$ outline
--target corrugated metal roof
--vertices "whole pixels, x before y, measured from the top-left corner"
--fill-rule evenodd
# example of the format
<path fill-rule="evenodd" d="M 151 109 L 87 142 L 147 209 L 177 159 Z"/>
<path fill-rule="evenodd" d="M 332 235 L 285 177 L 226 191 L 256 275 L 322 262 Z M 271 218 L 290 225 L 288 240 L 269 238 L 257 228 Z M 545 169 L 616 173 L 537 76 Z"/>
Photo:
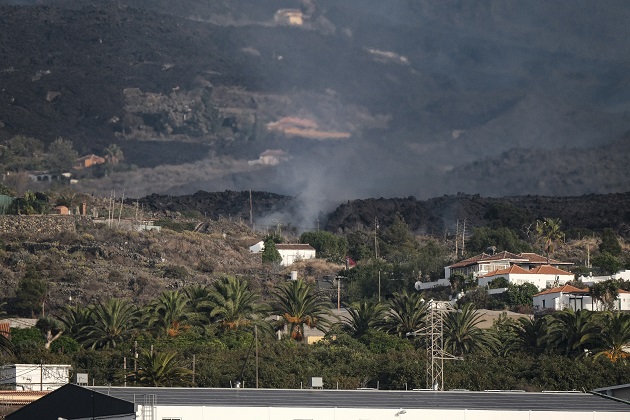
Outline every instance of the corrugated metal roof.
<path fill-rule="evenodd" d="M 144 388 L 122 387 L 87 387 L 104 394 L 132 402 L 142 403 L 145 399 L 144 395 L 155 395 L 156 405 L 210 406 L 271 407 L 309 407 L 372 408 L 449 409 L 488 410 L 506 410 L 606 412 L 630 412 L 630 405 L 590 394 L 565 392 L 541 393 L 520 392 L 414 391 L 344 390 L 324 390 L 236 389 L 202 388 Z"/>

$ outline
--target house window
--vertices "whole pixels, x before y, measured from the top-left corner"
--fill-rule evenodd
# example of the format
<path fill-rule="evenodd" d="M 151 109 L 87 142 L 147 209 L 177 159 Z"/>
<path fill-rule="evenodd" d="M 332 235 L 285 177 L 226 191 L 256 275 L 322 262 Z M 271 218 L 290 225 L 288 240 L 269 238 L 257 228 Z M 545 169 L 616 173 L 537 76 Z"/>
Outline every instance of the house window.
<path fill-rule="evenodd" d="M 542 307 L 545 308 L 546 306 L 544 298 L 542 301 Z"/>

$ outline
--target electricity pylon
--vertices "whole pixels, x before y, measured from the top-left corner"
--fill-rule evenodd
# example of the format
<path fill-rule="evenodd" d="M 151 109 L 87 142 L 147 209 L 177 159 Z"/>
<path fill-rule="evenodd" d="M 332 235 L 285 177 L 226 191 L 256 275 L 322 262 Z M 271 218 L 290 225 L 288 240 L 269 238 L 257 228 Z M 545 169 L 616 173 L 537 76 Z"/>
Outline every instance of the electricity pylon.
<path fill-rule="evenodd" d="M 407 335 L 422 336 L 426 337 L 427 349 L 427 362 L 426 375 L 428 387 L 436 391 L 444 391 L 444 360 L 461 360 L 462 358 L 451 355 L 444 350 L 444 317 L 446 313 L 455 310 L 447 303 L 441 305 L 431 299 L 427 304 L 427 319 L 424 327 Z"/>

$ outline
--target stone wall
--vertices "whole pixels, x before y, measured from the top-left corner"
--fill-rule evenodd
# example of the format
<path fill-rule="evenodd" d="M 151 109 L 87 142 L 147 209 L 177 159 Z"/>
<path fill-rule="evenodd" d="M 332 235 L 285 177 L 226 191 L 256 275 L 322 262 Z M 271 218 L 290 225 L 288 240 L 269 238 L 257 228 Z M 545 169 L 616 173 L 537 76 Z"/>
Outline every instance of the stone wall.
<path fill-rule="evenodd" d="M 35 234 L 48 234 L 66 231 L 76 232 L 76 220 L 75 216 L 59 215 L 0 215 L 0 234 L 6 233 Z"/>

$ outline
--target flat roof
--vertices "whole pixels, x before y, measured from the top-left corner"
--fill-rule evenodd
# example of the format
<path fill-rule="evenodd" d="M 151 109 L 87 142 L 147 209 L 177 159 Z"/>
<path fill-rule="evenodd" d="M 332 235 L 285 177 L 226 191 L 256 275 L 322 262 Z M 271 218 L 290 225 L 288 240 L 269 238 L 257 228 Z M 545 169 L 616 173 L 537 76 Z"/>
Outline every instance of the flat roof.
<path fill-rule="evenodd" d="M 146 395 L 155 395 L 155 405 L 247 407 L 300 407 L 326 408 L 331 407 L 344 408 L 439 409 L 498 410 L 519 411 L 606 412 L 630 412 L 630 404 L 613 400 L 587 393 L 573 392 L 521 392 L 499 391 L 474 392 L 470 391 L 395 391 L 373 390 L 326 390 L 306 389 L 302 390 L 235 388 L 164 388 L 142 387 L 86 387 L 101 393 L 131 402 L 143 404 Z"/>

